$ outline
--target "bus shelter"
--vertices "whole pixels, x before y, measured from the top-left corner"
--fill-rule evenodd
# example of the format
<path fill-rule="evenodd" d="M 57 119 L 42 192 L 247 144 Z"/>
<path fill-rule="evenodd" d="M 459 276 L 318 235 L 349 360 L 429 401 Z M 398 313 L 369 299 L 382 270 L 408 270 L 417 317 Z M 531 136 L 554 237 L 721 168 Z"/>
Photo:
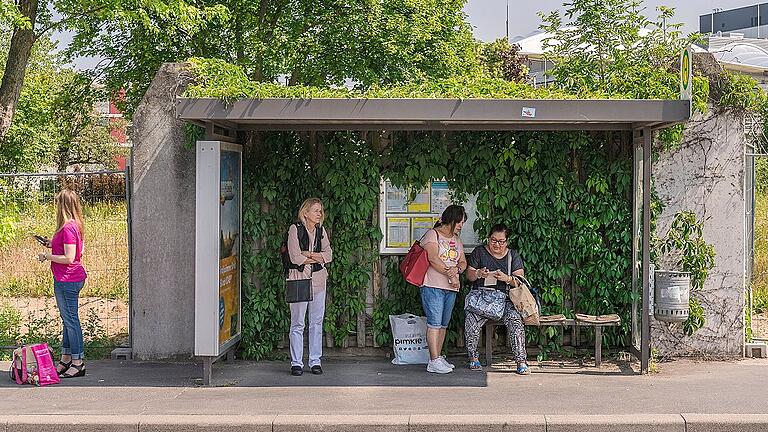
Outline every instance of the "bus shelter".
<path fill-rule="evenodd" d="M 241 185 L 242 158 L 236 139 L 238 131 L 352 130 L 369 131 L 423 130 L 448 131 L 623 131 L 632 133 L 633 182 L 632 253 L 632 287 L 633 295 L 630 351 L 640 360 L 642 373 L 648 371 L 650 356 L 650 321 L 653 313 L 650 250 L 652 152 L 654 131 L 685 122 L 690 118 L 691 100 L 528 100 L 504 99 L 243 99 L 232 102 L 205 98 L 178 98 L 176 109 L 177 118 L 206 128 L 206 139 L 197 142 L 196 197 L 195 324 L 195 354 L 204 360 L 204 381 L 210 381 L 211 362 L 227 353 L 239 339 L 240 287 L 241 270 L 236 258 L 240 248 L 239 226 L 242 214 Z M 228 291 L 229 298 L 220 294 Z"/>

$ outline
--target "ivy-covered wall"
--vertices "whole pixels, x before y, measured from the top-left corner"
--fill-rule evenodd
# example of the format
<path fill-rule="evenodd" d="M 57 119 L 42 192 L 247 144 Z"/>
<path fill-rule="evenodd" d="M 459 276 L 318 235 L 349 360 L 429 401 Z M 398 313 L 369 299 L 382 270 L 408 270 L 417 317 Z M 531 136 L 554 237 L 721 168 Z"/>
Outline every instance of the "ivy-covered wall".
<path fill-rule="evenodd" d="M 375 293 L 370 321 L 377 344 L 389 344 L 388 314 L 421 311 L 417 288 L 405 284 L 397 272 L 397 260 L 386 260 L 383 269 L 378 269 L 378 243 L 382 235 L 377 225 L 378 180 L 383 176 L 399 186 L 414 187 L 444 177 L 461 200 L 465 194 L 477 193 L 479 218 L 476 227 L 481 233 L 499 221 L 512 228 L 511 245 L 522 253 L 531 282 L 542 289 L 545 313 L 620 313 L 624 326 L 605 335 L 607 346 L 624 346 L 629 332 L 631 232 L 631 159 L 629 136 L 621 133 L 509 132 L 407 132 L 385 133 L 338 132 L 277 133 L 257 133 L 248 137 L 244 166 L 244 240 L 248 246 L 244 257 L 243 352 L 246 357 L 261 358 L 270 356 L 288 331 L 288 309 L 282 299 L 283 282 L 277 249 L 303 198 L 319 195 L 326 203 L 327 223 L 334 251 L 334 261 L 331 268 L 325 330 L 336 345 L 344 345 L 355 330 L 370 293 Z M 448 341 L 455 344 L 464 319 L 461 306 L 455 309 Z M 554 328 L 541 343 L 549 350 L 558 349 Z M 382 273 L 387 282 L 381 290 L 382 282 L 371 278 Z M 539 341 L 532 332 L 530 342 Z"/>

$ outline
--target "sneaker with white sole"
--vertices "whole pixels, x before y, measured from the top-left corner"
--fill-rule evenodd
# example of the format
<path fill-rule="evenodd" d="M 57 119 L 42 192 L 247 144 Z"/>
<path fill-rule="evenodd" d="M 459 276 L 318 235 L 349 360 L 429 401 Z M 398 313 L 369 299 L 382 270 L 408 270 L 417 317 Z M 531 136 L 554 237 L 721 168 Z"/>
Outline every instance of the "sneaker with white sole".
<path fill-rule="evenodd" d="M 443 363 L 440 358 L 429 361 L 426 368 L 428 372 L 432 373 L 445 374 L 452 373 L 454 369 L 452 369 Z"/>
<path fill-rule="evenodd" d="M 444 356 L 440 356 L 438 359 L 442 361 L 444 365 L 450 368 L 450 369 L 454 369 L 455 367 L 455 365 L 447 361 L 446 357 Z"/>

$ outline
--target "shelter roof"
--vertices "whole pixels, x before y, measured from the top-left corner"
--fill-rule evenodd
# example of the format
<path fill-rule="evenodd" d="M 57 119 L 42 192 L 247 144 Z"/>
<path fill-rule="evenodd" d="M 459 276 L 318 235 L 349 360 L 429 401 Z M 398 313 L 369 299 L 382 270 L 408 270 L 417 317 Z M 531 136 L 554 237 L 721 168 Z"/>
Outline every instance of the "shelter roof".
<path fill-rule="evenodd" d="M 503 99 L 373 99 L 360 98 L 340 99 L 242 99 L 234 101 L 206 98 L 178 98 L 176 110 L 178 118 L 202 125 L 210 123 L 238 130 L 512 130 L 629 130 L 641 127 L 661 128 L 685 122 L 690 118 L 690 101 L 676 100 L 637 100 L 595 99 L 565 100 Z"/>

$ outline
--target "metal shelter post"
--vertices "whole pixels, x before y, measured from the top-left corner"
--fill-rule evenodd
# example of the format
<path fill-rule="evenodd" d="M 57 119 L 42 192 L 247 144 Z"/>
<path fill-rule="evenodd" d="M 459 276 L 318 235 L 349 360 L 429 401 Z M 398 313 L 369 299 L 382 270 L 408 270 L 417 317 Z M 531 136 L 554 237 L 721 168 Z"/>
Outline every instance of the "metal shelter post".
<path fill-rule="evenodd" d="M 641 356 L 641 320 L 640 316 L 642 312 L 641 258 L 640 254 L 641 246 L 641 225 L 642 203 L 642 146 L 643 137 L 641 128 L 633 129 L 632 138 L 632 232 L 632 253 L 631 257 L 632 277 L 631 336 L 629 347 L 633 355 L 639 360 Z"/>
<path fill-rule="evenodd" d="M 642 240 L 642 299 L 643 305 L 641 315 L 641 373 L 647 373 L 649 368 L 650 354 L 650 255 L 651 187 L 652 159 L 651 155 L 652 141 L 652 129 L 649 127 L 643 127 L 643 196 L 642 217 L 643 221 Z"/>

